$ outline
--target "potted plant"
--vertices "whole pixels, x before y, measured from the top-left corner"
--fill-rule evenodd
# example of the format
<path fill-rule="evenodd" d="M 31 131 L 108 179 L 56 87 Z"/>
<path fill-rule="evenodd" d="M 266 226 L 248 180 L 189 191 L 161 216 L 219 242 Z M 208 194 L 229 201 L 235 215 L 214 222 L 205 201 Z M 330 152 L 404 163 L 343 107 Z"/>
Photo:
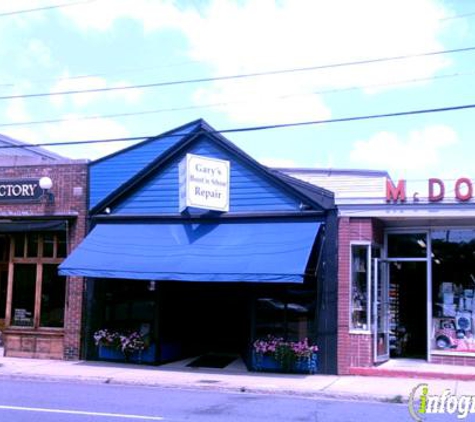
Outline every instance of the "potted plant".
<path fill-rule="evenodd" d="M 149 345 L 148 340 L 137 331 L 117 331 L 106 329 L 100 329 L 93 334 L 94 341 L 98 349 L 99 358 L 111 360 L 122 360 L 134 362 L 153 362 L 155 357 L 155 347 Z M 146 355 L 143 353 L 147 349 Z"/>
<path fill-rule="evenodd" d="M 317 370 L 317 356 L 318 346 L 310 344 L 307 338 L 299 341 L 287 341 L 282 338 L 269 335 L 263 339 L 259 339 L 254 342 L 252 346 L 252 369 L 258 371 L 297 373 L 314 374 Z"/>

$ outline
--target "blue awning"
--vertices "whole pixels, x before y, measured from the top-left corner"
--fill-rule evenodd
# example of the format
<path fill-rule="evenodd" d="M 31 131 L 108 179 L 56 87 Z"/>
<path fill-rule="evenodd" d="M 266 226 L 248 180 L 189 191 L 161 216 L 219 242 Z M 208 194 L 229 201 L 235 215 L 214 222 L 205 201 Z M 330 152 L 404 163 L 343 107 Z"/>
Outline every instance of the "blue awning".
<path fill-rule="evenodd" d="M 321 223 L 313 221 L 295 222 L 267 222 L 226 222 L 218 224 L 196 223 L 138 224 L 99 224 L 92 231 L 59 267 L 61 275 L 103 278 L 115 278 L 152 280 L 249 282 L 288 282 L 299 283 L 303 282 L 305 272 Z"/>

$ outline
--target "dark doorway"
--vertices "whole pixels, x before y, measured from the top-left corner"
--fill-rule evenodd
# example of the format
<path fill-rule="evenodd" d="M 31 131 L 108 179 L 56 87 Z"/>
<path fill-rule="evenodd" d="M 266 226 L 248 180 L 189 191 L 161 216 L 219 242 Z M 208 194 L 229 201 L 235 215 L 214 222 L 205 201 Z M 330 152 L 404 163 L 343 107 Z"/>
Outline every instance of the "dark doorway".
<path fill-rule="evenodd" d="M 426 359 L 427 352 L 427 262 L 396 261 L 390 263 L 389 278 L 390 341 L 390 357 L 405 357 Z"/>

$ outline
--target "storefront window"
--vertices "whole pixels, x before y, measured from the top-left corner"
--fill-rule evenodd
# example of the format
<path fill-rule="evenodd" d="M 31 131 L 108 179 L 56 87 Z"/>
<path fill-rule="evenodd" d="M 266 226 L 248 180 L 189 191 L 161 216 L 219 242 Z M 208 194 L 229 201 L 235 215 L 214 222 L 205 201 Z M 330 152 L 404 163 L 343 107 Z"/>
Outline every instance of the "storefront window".
<path fill-rule="evenodd" d="M 13 270 L 12 287 L 12 296 L 10 312 L 10 325 L 15 326 L 61 328 L 64 324 L 64 316 L 66 285 L 66 278 L 58 276 L 57 267 L 62 261 L 66 243 L 65 233 L 48 233 L 21 233 L 13 236 L 13 249 L 12 266 Z M 2 282 L 0 278 L 0 296 L 2 292 Z"/>
<path fill-rule="evenodd" d="M 23 258 L 24 257 L 25 247 L 25 234 L 21 233 L 23 234 L 18 234 L 14 236 L 14 256 L 19 258 Z"/>
<path fill-rule="evenodd" d="M 0 319 L 4 319 L 5 317 L 6 305 L 7 289 L 8 277 L 8 273 L 7 269 L 0 268 Z"/>
<path fill-rule="evenodd" d="M 36 283 L 36 264 L 17 264 L 14 269 L 13 284 L 12 307 L 12 325 L 17 326 L 28 326 L 30 327 L 34 325 L 35 289 Z"/>
<path fill-rule="evenodd" d="M 54 255 L 54 251 L 55 235 L 52 233 L 45 233 L 43 236 L 43 257 L 53 257 Z"/>
<path fill-rule="evenodd" d="M 315 309 L 316 300 L 314 291 L 291 291 L 284 294 L 258 298 L 256 305 L 256 315 L 255 338 L 263 338 L 269 336 L 279 337 L 289 341 L 298 341 L 307 338 L 313 341 L 314 333 Z"/>
<path fill-rule="evenodd" d="M 407 258 L 423 258 L 427 257 L 427 235 L 424 233 L 412 233 L 408 234 L 388 234 L 388 258 L 398 258 L 402 257 Z"/>
<path fill-rule="evenodd" d="M 43 264 L 43 270 L 41 300 L 40 327 L 62 327 L 64 323 L 65 289 L 66 282 L 64 277 L 58 275 L 57 265 Z"/>
<path fill-rule="evenodd" d="M 6 308 L 7 288 L 8 282 L 8 267 L 9 247 L 8 236 L 0 236 L 0 319 L 2 320 L 5 318 Z"/>
<path fill-rule="evenodd" d="M 27 244 L 26 242 L 27 248 L 27 257 L 38 257 L 38 236 L 40 236 L 36 233 L 30 233 L 30 234 L 26 236 Z"/>
<path fill-rule="evenodd" d="M 431 347 L 433 351 L 454 352 L 475 352 L 474 324 L 475 312 L 475 302 L 474 298 L 475 284 L 475 230 L 442 230 L 432 232 L 431 236 L 432 242 L 432 287 L 433 319 L 431 341 Z"/>
<path fill-rule="evenodd" d="M 355 330 L 369 330 L 369 282 L 370 273 L 369 269 L 370 257 L 369 253 L 370 245 L 351 245 L 351 308 L 350 312 L 351 318 L 350 324 L 350 329 Z"/>
<path fill-rule="evenodd" d="M 55 239 L 57 248 L 56 251 L 56 257 L 59 258 L 65 258 L 67 255 L 67 250 L 66 233 L 64 232 L 60 232 L 56 234 L 56 238 Z"/>

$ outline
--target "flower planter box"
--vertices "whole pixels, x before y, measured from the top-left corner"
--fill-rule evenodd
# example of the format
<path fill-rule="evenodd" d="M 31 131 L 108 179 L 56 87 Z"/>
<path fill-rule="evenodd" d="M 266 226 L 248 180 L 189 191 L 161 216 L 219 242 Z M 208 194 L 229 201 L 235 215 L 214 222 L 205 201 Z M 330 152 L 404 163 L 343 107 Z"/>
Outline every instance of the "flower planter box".
<path fill-rule="evenodd" d="M 312 354 L 309 358 L 297 359 L 288 367 L 283 367 L 281 363 L 273 356 L 260 354 L 253 352 L 251 356 L 251 369 L 255 371 L 285 373 L 308 374 L 314 374 L 317 372 L 318 364 L 317 353 Z"/>
<path fill-rule="evenodd" d="M 144 350 L 139 352 L 135 352 L 129 355 L 127 360 L 125 355 L 119 350 L 115 348 L 106 346 L 100 345 L 98 349 L 98 355 L 99 359 L 111 361 L 138 363 L 155 363 L 155 356 L 156 346 L 153 344 Z"/>

